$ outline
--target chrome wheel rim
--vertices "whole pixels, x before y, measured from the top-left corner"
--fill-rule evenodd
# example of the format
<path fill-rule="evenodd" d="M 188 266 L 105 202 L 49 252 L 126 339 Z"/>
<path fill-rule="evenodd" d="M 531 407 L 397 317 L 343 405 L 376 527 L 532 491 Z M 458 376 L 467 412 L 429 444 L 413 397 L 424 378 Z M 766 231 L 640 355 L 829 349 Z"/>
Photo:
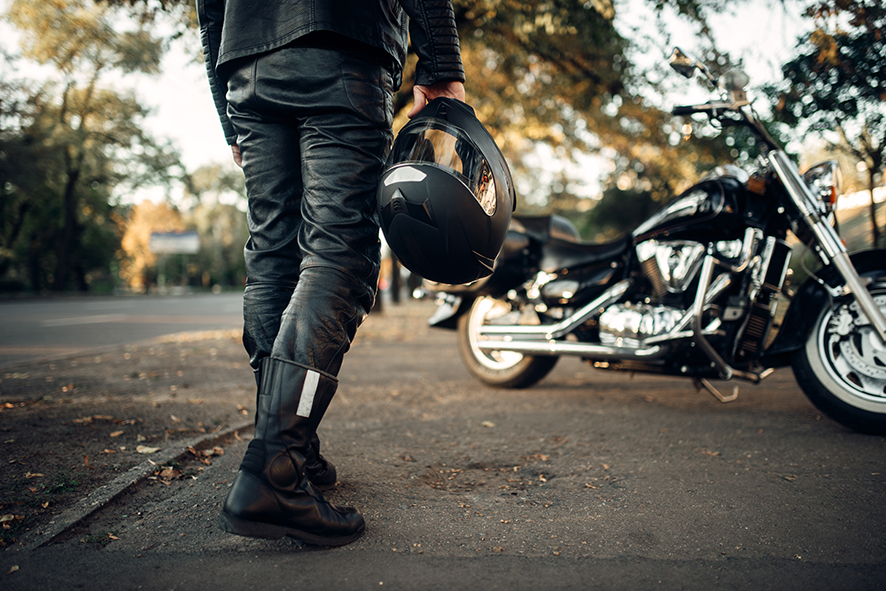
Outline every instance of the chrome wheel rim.
<path fill-rule="evenodd" d="M 468 323 L 468 337 L 471 351 L 475 359 L 485 368 L 496 371 L 501 371 L 511 369 L 524 359 L 523 354 L 511 351 L 497 351 L 480 349 L 478 345 L 480 339 L 479 334 L 480 327 L 486 324 L 490 321 L 512 313 L 510 305 L 502 301 L 487 297 L 476 300 L 469 314 Z"/>
<path fill-rule="evenodd" d="M 836 306 L 827 311 L 819 324 L 817 340 L 820 357 L 828 376 L 839 386 L 834 394 L 850 404 L 878 412 L 886 412 L 886 349 L 854 300 Z M 886 313 L 886 290 L 881 288 L 871 293 L 881 312 Z"/>

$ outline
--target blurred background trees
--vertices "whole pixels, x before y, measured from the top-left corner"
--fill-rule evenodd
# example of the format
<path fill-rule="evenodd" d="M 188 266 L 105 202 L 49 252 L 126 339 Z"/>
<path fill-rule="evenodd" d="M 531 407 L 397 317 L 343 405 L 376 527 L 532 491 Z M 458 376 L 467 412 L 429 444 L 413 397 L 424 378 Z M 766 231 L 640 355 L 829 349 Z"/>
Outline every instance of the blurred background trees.
<path fill-rule="evenodd" d="M 7 83 L 13 100 L 4 102 L 2 137 L 3 204 L 2 209 L 4 267 L 7 274 L 24 281 L 32 291 L 77 289 L 85 292 L 92 285 L 113 283 L 116 247 L 119 242 L 123 219 L 115 206 L 115 193 L 151 182 L 166 182 L 182 174 L 175 154 L 145 133 L 142 124 L 146 111 L 134 95 L 114 88 L 113 79 L 133 73 L 156 73 L 162 43 L 152 36 L 145 22 L 131 21 L 123 31 L 110 8 L 82 0 L 62 0 L 47 2 L 12 1 L 7 18 L 21 33 L 21 56 L 43 67 L 45 79 Z"/>
<path fill-rule="evenodd" d="M 856 169 L 866 175 L 866 188 L 872 196 L 876 188 L 882 184 L 886 143 L 886 5 L 880 0 L 841 0 L 837 2 L 815 2 L 806 11 L 806 15 L 817 25 L 811 34 L 800 39 L 796 48 L 796 56 L 783 66 L 783 80 L 766 88 L 766 93 L 776 101 L 774 112 L 776 119 L 802 132 L 813 132 L 823 140 L 830 152 L 847 156 L 856 164 Z M 881 233 L 876 202 L 871 198 L 869 214 L 873 244 L 881 244 Z M 849 168 L 848 178 L 855 176 Z"/>
<path fill-rule="evenodd" d="M 196 286 L 242 285 L 242 245 L 246 240 L 241 174 L 228 163 L 187 171 L 170 143 L 145 132 L 146 109 L 124 82 L 131 77 L 155 74 L 162 55 L 174 38 L 192 39 L 194 60 L 199 59 L 193 0 L 7 0 L 6 21 L 20 33 L 19 55 L 4 56 L 0 88 L 0 281 L 32 291 L 124 288 L 139 291 L 156 285 L 163 261 L 146 248 L 151 232 L 187 230 L 199 232 L 201 251 L 167 267 L 166 281 Z M 520 215 L 558 212 L 574 220 L 586 239 L 609 240 L 625 232 L 719 163 L 750 163 L 757 153 L 746 135 L 672 117 L 668 109 L 688 95 L 693 85 L 666 72 L 665 57 L 673 42 L 668 33 L 678 22 L 684 31 L 679 41 L 720 73 L 743 64 L 719 49 L 711 20 L 727 10 L 735 14 L 761 7 L 752 0 L 729 3 L 717 0 L 454 0 L 468 81 L 468 100 L 502 146 L 516 176 Z M 780 9 L 801 19 L 796 47 L 779 80 L 751 80 L 768 84 L 757 105 L 794 152 L 840 153 L 850 179 L 862 174 L 869 192 L 882 184 L 886 96 L 883 6 L 879 0 L 781 0 Z M 149 185 L 170 196 L 172 187 L 185 187 L 174 201 L 133 204 L 128 196 Z M 396 97 L 399 127 L 411 100 L 410 73 L 415 58 L 411 55 L 403 85 Z M 40 64 L 39 76 L 20 76 L 12 66 Z M 878 237 L 876 204 L 871 198 L 868 215 Z"/>

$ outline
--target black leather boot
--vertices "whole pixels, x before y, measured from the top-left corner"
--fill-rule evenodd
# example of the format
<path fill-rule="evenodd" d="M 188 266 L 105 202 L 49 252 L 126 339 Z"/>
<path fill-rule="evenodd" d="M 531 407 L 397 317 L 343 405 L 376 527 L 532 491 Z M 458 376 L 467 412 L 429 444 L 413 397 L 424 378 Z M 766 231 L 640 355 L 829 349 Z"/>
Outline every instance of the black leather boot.
<path fill-rule="evenodd" d="M 337 472 L 335 466 L 320 454 L 320 442 L 316 433 L 314 433 L 306 453 L 305 471 L 314 486 L 322 491 L 326 491 L 334 487 L 337 482 Z M 257 392 L 256 408 L 258 408 L 258 397 L 260 394 L 262 367 L 261 365 L 255 373 Z M 256 413 L 256 422 L 258 419 L 258 413 Z"/>
<path fill-rule="evenodd" d="M 329 375 L 296 363 L 276 358 L 263 359 L 254 439 L 250 443 L 237 475 L 225 501 L 219 520 L 220 527 L 227 532 L 250 537 L 273 539 L 289 536 L 311 544 L 324 545 L 344 545 L 362 536 L 365 526 L 363 518 L 354 508 L 340 508 L 328 502 L 307 476 L 305 470 L 315 431 L 335 392 L 337 380 Z"/>
<path fill-rule="evenodd" d="M 320 454 L 320 442 L 318 437 L 315 432 L 312 438 L 306 454 L 306 458 L 305 471 L 312 484 L 321 491 L 325 491 L 331 489 L 337 483 L 337 472 L 335 466 Z"/>

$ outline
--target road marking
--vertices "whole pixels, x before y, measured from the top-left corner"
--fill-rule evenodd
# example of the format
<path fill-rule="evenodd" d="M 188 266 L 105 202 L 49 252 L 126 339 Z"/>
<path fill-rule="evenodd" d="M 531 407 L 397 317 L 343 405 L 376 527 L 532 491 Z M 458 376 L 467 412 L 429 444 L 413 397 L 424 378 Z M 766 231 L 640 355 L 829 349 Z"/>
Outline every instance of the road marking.
<path fill-rule="evenodd" d="M 53 327 L 108 323 L 135 324 L 191 324 L 226 325 L 230 324 L 239 325 L 243 322 L 241 316 L 201 316 L 197 317 L 187 316 L 150 316 L 115 314 L 84 316 L 43 320 L 42 327 Z"/>
<path fill-rule="evenodd" d="M 13 355 L 52 354 L 61 354 L 72 353 L 81 351 L 84 347 L 72 346 L 51 346 L 0 346 L 0 355 Z"/>

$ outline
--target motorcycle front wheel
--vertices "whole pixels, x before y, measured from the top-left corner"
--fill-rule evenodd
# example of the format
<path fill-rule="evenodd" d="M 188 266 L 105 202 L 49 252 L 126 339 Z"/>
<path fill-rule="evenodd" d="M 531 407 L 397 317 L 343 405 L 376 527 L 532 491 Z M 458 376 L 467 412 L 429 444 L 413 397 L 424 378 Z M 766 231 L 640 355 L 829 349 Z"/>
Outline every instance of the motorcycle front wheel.
<path fill-rule="evenodd" d="M 822 309 L 804 347 L 794 356 L 793 369 L 797 380 L 804 392 L 817 408 L 836 421 L 856 431 L 874 434 L 886 434 L 886 348 L 852 298 L 842 298 Z M 868 288 L 881 311 L 886 314 L 886 283 L 876 283 Z"/>
<path fill-rule="evenodd" d="M 523 388 L 533 385 L 545 377 L 554 367 L 559 358 L 554 356 L 529 356 L 516 352 L 483 350 L 478 347 L 480 327 L 486 324 L 517 324 L 522 315 L 520 310 L 515 310 L 509 302 L 489 297 L 480 297 L 475 300 L 470 310 L 459 318 L 457 330 L 459 350 L 470 372 L 481 381 L 491 386 L 502 388 Z"/>

